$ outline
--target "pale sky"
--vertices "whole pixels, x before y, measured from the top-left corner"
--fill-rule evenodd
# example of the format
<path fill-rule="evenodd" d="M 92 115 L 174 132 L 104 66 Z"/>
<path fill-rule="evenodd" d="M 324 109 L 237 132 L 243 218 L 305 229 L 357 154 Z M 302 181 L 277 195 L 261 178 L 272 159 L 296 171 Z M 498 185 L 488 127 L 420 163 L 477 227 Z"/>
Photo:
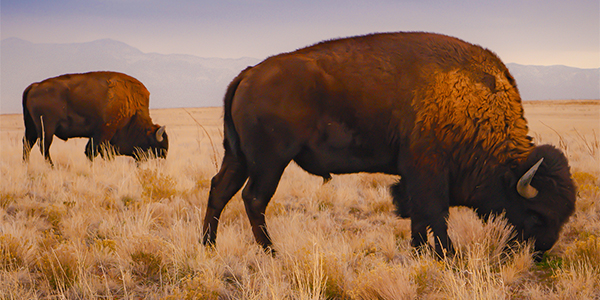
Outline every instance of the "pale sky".
<path fill-rule="evenodd" d="M 398 1 L 388 0 L 351 1 L 331 0 L 295 0 L 287 1 L 265 0 L 215 0 L 211 1 L 177 0 L 1 0 L 1 39 L 15 37 L 37 43 L 73 43 L 108 38 L 124 42 L 147 53 L 178 54 L 227 58 L 251 57 L 262 59 L 268 56 L 297 49 L 327 39 L 378 32 L 397 31 L 427 31 L 447 34 L 485 47 L 497 53 L 505 63 L 515 63 L 533 65 L 564 65 L 583 68 L 600 68 L 600 0 L 461 0 L 455 1 L 409 0 Z"/>

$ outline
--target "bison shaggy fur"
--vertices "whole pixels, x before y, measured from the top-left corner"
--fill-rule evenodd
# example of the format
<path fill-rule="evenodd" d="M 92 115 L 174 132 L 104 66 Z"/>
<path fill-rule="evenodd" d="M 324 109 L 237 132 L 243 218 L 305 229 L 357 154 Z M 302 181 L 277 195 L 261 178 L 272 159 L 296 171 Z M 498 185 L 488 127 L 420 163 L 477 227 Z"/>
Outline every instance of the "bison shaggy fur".
<path fill-rule="evenodd" d="M 452 250 L 446 223 L 450 206 L 466 206 L 476 209 L 479 215 L 504 214 L 522 240 L 535 239 L 535 250 L 549 250 L 557 240 L 560 230 L 574 210 L 575 192 L 567 160 L 561 151 L 549 145 L 536 146 L 532 143 L 516 82 L 500 59 L 491 51 L 449 36 L 419 32 L 375 34 L 327 41 L 289 53 L 279 54 L 241 72 L 231 83 L 225 95 L 224 112 L 225 153 L 220 171 L 213 177 L 204 224 L 204 244 L 215 243 L 219 215 L 231 197 L 245 185 L 242 196 L 255 238 L 266 249 L 271 249 L 272 242 L 267 230 L 264 213 L 285 168 L 292 160 L 309 173 L 328 179 L 332 173 L 378 172 L 402 176 L 390 189 L 400 216 L 411 218 L 411 240 L 414 247 L 426 246 L 428 231 L 433 233 L 435 250 L 440 256 Z"/>

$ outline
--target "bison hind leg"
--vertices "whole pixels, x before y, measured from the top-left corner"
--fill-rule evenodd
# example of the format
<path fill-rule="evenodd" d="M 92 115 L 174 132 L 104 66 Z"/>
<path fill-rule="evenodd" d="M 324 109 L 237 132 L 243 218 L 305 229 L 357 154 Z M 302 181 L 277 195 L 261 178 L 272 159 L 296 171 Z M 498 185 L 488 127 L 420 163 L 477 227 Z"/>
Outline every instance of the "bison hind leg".
<path fill-rule="evenodd" d="M 37 142 L 38 137 L 37 136 L 37 132 L 34 131 L 36 130 L 30 130 L 26 128 L 25 136 L 23 138 L 23 161 L 28 163 L 29 159 L 31 150 L 36 142 Z"/>
<path fill-rule="evenodd" d="M 402 218 L 410 218 L 410 210 L 411 212 L 410 206 L 411 198 L 408 194 L 406 188 L 404 180 L 400 179 L 394 184 L 390 186 L 390 193 L 392 197 L 396 215 Z"/>
<path fill-rule="evenodd" d="M 276 190 L 281 177 L 285 168 L 289 162 L 288 160 L 274 158 L 273 160 L 260 162 L 250 168 L 248 181 L 242 192 L 242 196 L 245 206 L 247 215 L 250 221 L 252 229 L 256 242 L 268 253 L 274 254 L 274 249 L 272 249 L 272 240 L 268 232 L 265 220 L 265 212 L 268 204 Z M 276 157 L 274 155 L 265 157 Z"/>
<path fill-rule="evenodd" d="M 36 130 L 36 124 L 28 110 L 24 108 L 24 115 L 25 133 L 23 139 L 23 162 L 29 162 L 30 152 L 33 146 L 38 140 L 38 130 Z"/>
<path fill-rule="evenodd" d="M 205 217 L 203 223 L 203 233 L 202 242 L 204 245 L 213 246 L 216 240 L 218 223 L 221 214 L 225 206 L 236 193 L 242 188 L 248 177 L 246 162 L 244 158 L 233 154 L 230 150 L 226 149 L 221 168 L 217 174 L 211 180 L 211 185 Z"/>

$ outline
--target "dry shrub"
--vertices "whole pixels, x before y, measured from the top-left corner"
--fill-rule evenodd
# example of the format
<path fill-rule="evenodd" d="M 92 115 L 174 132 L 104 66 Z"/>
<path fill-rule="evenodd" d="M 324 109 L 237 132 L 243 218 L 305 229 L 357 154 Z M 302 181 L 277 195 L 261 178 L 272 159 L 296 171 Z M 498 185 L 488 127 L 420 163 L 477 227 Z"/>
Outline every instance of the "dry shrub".
<path fill-rule="evenodd" d="M 52 229 L 51 229 L 43 231 L 40 235 L 41 237 L 42 238 L 38 240 L 38 248 L 39 248 L 43 251 L 47 251 L 52 249 L 62 243 L 65 242 L 64 236 L 58 232 Z"/>
<path fill-rule="evenodd" d="M 0 271 L 0 299 L 39 299 L 40 289 L 40 282 L 34 278 L 33 279 L 29 269 L 21 269 L 8 272 Z"/>
<path fill-rule="evenodd" d="M 572 175 L 577 187 L 578 197 L 576 204 L 578 209 L 582 211 L 586 211 L 595 210 L 596 213 L 600 211 L 600 183 L 597 177 L 587 172 L 574 172 Z"/>
<path fill-rule="evenodd" d="M 291 266 L 290 266 L 292 278 L 292 288 L 296 290 L 298 295 L 297 299 L 321 299 L 325 293 L 325 279 L 323 255 L 318 247 L 316 246 L 308 253 L 298 259 L 287 259 L 286 262 L 292 262 Z"/>
<path fill-rule="evenodd" d="M 589 265 L 586 261 L 581 261 L 579 262 L 574 262 L 565 267 L 558 269 L 554 275 L 556 283 L 556 298 L 561 299 L 600 299 L 600 271 L 597 267 Z"/>
<path fill-rule="evenodd" d="M 167 248 L 167 243 L 163 240 L 151 235 L 145 234 L 136 235 L 139 233 L 135 231 L 132 236 L 128 237 L 131 241 L 120 242 L 121 246 L 120 253 L 124 254 L 128 265 L 126 269 L 133 282 L 144 285 L 153 285 L 168 282 L 168 269 L 165 251 Z"/>
<path fill-rule="evenodd" d="M 479 219 L 472 210 L 464 208 L 457 208 L 451 215 L 449 221 L 449 234 L 455 246 L 458 257 L 470 258 L 466 261 L 477 260 L 484 260 L 496 264 L 500 262 L 502 255 L 507 248 L 507 243 L 515 234 L 513 227 L 503 216 L 490 216 L 485 222 Z"/>
<path fill-rule="evenodd" d="M 27 240 L 22 238 L 18 238 L 10 234 L 0 234 L 0 263 L 2 271 L 12 271 L 21 268 L 29 268 L 30 265 L 34 258 L 34 246 Z"/>
<path fill-rule="evenodd" d="M 0 208 L 6 209 L 9 205 L 15 202 L 15 195 L 11 193 L 7 193 L 3 191 L 1 192 L 0 193 Z"/>
<path fill-rule="evenodd" d="M 70 243 L 61 243 L 46 251 L 40 253 L 36 264 L 36 268 L 45 279 L 49 282 L 50 286 L 53 290 L 64 291 L 71 287 L 77 280 L 79 273 L 79 263 L 76 256 L 77 250 Z"/>
<path fill-rule="evenodd" d="M 176 186 L 176 180 L 172 176 L 165 174 L 158 169 L 142 169 L 138 171 L 138 178 L 143 189 L 142 195 L 149 199 L 159 199 L 168 198 L 177 194 Z"/>
<path fill-rule="evenodd" d="M 199 272 L 193 276 L 187 276 L 181 280 L 180 286 L 175 289 L 172 295 L 166 297 L 167 300 L 176 300 L 183 299 L 187 300 L 204 299 L 211 300 L 222 299 L 221 295 L 225 294 L 225 287 L 221 278 L 213 276 L 207 272 Z"/>
<path fill-rule="evenodd" d="M 353 291 L 353 298 L 362 299 L 382 299 L 384 300 L 417 299 L 417 284 L 411 279 L 411 275 L 407 267 L 397 265 L 379 264 L 372 269 L 365 272 L 361 272 L 357 277 L 356 282 L 356 287 Z"/>
<path fill-rule="evenodd" d="M 443 276 L 444 268 L 443 262 L 436 260 L 431 252 L 427 252 L 422 258 L 409 268 L 410 277 L 416 286 L 417 295 L 434 295 L 438 293 L 439 287 L 437 286 Z"/>
<path fill-rule="evenodd" d="M 513 250 L 512 256 L 508 256 L 508 261 L 504 264 L 500 266 L 500 277 L 506 286 L 511 287 L 515 287 L 524 282 L 529 274 L 530 270 L 534 265 L 531 252 L 529 247 L 524 247 L 522 251 L 517 252 Z"/>
<path fill-rule="evenodd" d="M 66 213 L 67 213 L 67 209 L 62 204 L 54 203 L 43 207 L 40 211 L 36 212 L 31 212 L 35 214 L 39 214 L 41 218 L 45 219 L 51 226 L 55 231 L 60 231 L 60 226 Z"/>
<path fill-rule="evenodd" d="M 316 201 L 317 209 L 320 211 L 332 210 L 336 202 L 336 194 L 335 187 L 329 184 L 325 184 L 318 188 L 315 192 L 313 197 Z"/>
<path fill-rule="evenodd" d="M 588 266 L 595 270 L 600 277 L 600 237 L 591 234 L 586 237 L 580 239 L 576 239 L 565 251 L 565 262 L 569 265 L 579 264 L 583 263 Z"/>
<path fill-rule="evenodd" d="M 111 239 L 102 239 L 98 238 L 94 240 L 94 245 L 98 250 L 103 252 L 114 253 L 116 250 L 116 241 Z"/>
<path fill-rule="evenodd" d="M 146 251 L 140 249 L 131 254 L 130 254 L 132 273 L 136 277 L 137 281 L 144 283 L 156 283 L 161 281 L 166 272 L 163 264 L 162 257 L 158 254 Z"/>
<path fill-rule="evenodd" d="M 470 259 L 469 267 L 458 272 L 446 272 L 442 278 L 443 286 L 443 294 L 450 299 L 499 299 L 508 298 L 507 290 L 502 279 L 495 270 L 491 269 L 490 265 L 485 263 L 474 263 Z"/>
<path fill-rule="evenodd" d="M 110 239 L 102 239 L 98 238 L 90 245 L 87 257 L 89 261 L 86 265 L 85 272 L 81 281 L 86 283 L 93 292 L 99 295 L 112 296 L 121 295 L 123 270 L 124 259 L 119 257 L 119 245 L 118 241 Z"/>
<path fill-rule="evenodd" d="M 576 184 L 578 188 L 579 196 L 583 197 L 597 195 L 600 191 L 599 183 L 600 183 L 598 178 L 590 173 L 586 172 L 579 171 L 577 172 L 573 172 L 572 177 Z"/>
<path fill-rule="evenodd" d="M 352 258 L 351 250 L 349 246 L 341 243 L 341 241 L 338 241 L 338 247 L 323 254 L 324 287 L 324 294 L 327 299 L 349 299 L 355 284 L 355 279 L 356 275 L 353 269 L 355 262 Z"/>

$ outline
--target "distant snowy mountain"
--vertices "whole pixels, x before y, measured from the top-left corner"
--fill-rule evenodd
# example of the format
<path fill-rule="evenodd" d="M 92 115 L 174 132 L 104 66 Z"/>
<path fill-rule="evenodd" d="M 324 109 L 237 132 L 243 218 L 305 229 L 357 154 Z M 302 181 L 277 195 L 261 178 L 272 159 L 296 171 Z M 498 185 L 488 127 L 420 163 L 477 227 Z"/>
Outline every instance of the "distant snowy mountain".
<path fill-rule="evenodd" d="M 526 100 L 560 100 L 583 99 L 600 99 L 600 69 L 583 69 L 564 66 L 540 66 L 522 65 L 510 63 L 507 66 L 517 82 L 522 98 Z"/>
<path fill-rule="evenodd" d="M 220 106 L 227 85 L 239 72 L 248 66 L 254 65 L 260 61 L 254 58 L 225 59 L 217 58 L 202 58 L 190 55 L 165 55 L 153 53 L 145 53 L 122 42 L 106 39 L 85 43 L 63 44 L 37 44 L 15 38 L 1 40 L 0 53 L 0 113 L 18 113 L 22 111 L 21 100 L 23 90 L 31 83 L 63 74 L 103 70 L 119 71 L 137 78 L 146 85 L 151 94 L 150 102 L 151 108 Z M 508 68 L 516 79 L 523 99 L 528 100 L 567 99 L 600 99 L 600 69 L 581 69 L 562 66 L 527 66 L 515 64 L 507 64 Z"/>
<path fill-rule="evenodd" d="M 151 93 L 150 100 L 150 108 L 220 106 L 227 85 L 239 72 L 248 66 L 257 64 L 259 59 L 249 58 L 230 59 L 212 58 L 204 58 L 188 55 L 166 55 L 151 53 L 144 53 L 122 42 L 106 39 L 86 43 L 66 44 L 36 44 L 15 38 L 9 38 L 1 41 L 0 113 L 15 113 L 22 112 L 22 92 L 29 84 L 62 74 L 106 70 L 122 72 L 139 79 Z"/>

